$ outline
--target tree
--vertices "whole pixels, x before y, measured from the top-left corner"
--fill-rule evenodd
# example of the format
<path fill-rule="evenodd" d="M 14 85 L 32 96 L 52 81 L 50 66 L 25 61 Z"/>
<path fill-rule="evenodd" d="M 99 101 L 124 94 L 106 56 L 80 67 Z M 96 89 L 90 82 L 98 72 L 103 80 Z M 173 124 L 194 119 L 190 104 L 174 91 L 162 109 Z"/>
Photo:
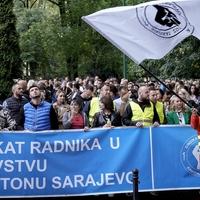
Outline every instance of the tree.
<path fill-rule="evenodd" d="M 121 6 L 125 3 L 128 5 L 133 5 L 144 2 L 149 0 L 112 0 L 108 1 L 102 0 L 52 0 L 15 0 L 17 7 L 16 12 L 18 19 L 18 24 L 17 29 L 20 34 L 20 45 L 22 52 L 21 57 L 25 66 L 30 68 L 32 73 L 33 78 L 41 76 L 45 78 L 52 77 L 59 77 L 68 76 L 72 79 L 77 76 L 98 75 L 106 78 L 110 76 L 115 76 L 122 77 L 122 53 L 83 21 L 81 17 L 109 7 Z M 160 60 L 149 60 L 145 61 L 144 66 L 157 76 L 162 78 L 177 77 L 198 77 L 200 66 L 200 45 L 199 41 L 194 38 L 189 38 L 183 42 L 168 55 Z M 127 59 L 128 67 L 128 78 L 135 80 L 149 76 L 147 73 L 131 60 Z"/>
<path fill-rule="evenodd" d="M 59 8 L 60 16 L 60 21 L 62 29 L 62 36 L 61 40 L 63 45 L 62 52 L 65 52 L 65 64 L 68 71 L 68 76 L 72 78 L 85 73 L 93 74 L 99 72 L 99 74 L 109 74 L 104 72 L 110 71 L 110 73 L 115 72 L 115 74 L 120 74 L 118 69 L 121 65 L 119 59 L 119 51 L 115 48 L 107 41 L 102 37 L 95 32 L 82 21 L 81 18 L 83 16 L 107 7 L 114 6 L 113 2 L 108 3 L 103 0 L 99 1 L 95 1 L 79 0 L 75 1 L 69 0 L 70 1 L 60 0 L 48 0 Z M 119 1 L 115 1 L 116 6 Z"/>
<path fill-rule="evenodd" d="M 22 77 L 22 64 L 20 56 L 19 39 L 19 37 L 16 31 L 16 26 L 15 28 L 16 20 L 15 16 L 13 13 L 13 0 L 3 0 L 5 1 L 0 1 L 0 62 L 0 86 L 1 84 L 0 92 L 1 98 L 5 98 L 7 97 L 10 90 L 11 86 L 13 83 L 13 79 Z"/>
<path fill-rule="evenodd" d="M 192 36 L 188 38 L 187 38 L 182 42 L 167 55 L 163 58 L 164 59 L 158 60 L 146 61 L 145 64 L 154 74 L 162 78 L 183 78 L 187 79 L 194 78 L 199 78 L 200 70 L 200 41 L 196 38 Z"/>

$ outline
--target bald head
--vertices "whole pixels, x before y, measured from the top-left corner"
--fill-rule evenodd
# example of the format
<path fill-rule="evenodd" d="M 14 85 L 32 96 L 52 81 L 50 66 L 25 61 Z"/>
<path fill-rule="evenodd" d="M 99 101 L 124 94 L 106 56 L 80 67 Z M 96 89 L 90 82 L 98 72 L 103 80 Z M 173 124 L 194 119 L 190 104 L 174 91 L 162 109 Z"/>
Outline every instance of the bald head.
<path fill-rule="evenodd" d="M 138 100 L 141 101 L 149 100 L 149 88 L 146 86 L 141 86 L 138 90 Z"/>

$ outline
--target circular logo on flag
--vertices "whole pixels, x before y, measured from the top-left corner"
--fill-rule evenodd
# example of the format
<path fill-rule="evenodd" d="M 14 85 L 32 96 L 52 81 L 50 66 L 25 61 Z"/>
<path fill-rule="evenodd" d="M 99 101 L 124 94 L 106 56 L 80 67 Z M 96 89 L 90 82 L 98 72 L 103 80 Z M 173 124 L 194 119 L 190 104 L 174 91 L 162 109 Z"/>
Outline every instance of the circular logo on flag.
<path fill-rule="evenodd" d="M 192 137 L 186 141 L 181 150 L 181 155 L 180 153 L 181 158 L 181 162 L 186 171 L 190 173 L 191 175 L 200 177 L 200 146 L 198 144 L 198 137 L 196 136 L 194 136 Z"/>
<path fill-rule="evenodd" d="M 144 7 L 138 8 L 137 9 L 137 17 L 139 21 L 142 26 L 158 36 L 164 38 L 170 38 L 175 36 L 182 32 L 183 30 L 187 30 L 188 35 L 192 33 L 194 29 L 194 27 L 190 25 L 190 24 L 187 19 L 182 8 L 175 3 L 163 3 L 165 4 L 153 5 L 149 5 Z"/>

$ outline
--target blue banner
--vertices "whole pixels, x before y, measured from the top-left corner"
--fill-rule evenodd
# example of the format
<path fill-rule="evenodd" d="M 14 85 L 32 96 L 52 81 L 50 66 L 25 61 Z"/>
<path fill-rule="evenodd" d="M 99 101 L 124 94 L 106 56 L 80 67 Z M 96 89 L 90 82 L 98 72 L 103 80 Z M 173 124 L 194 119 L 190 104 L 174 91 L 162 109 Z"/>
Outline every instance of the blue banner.
<path fill-rule="evenodd" d="M 155 189 L 167 190 L 178 189 L 195 189 L 200 188 L 200 149 L 198 145 L 198 140 L 196 132 L 192 128 L 188 127 L 177 127 L 170 128 L 162 128 L 155 129 L 157 128 L 152 129 L 152 140 L 153 162 L 153 168 L 154 180 L 153 185 Z"/>
<path fill-rule="evenodd" d="M 131 127 L 125 128 L 121 127 L 112 129 L 92 129 L 86 132 L 79 130 L 51 131 L 33 132 L 1 132 L 0 137 L 0 197 L 43 196 L 69 196 L 131 192 L 133 187 L 132 182 L 132 170 L 136 168 L 139 170 L 139 191 L 145 191 L 179 189 L 186 189 L 200 188 L 200 160 L 197 142 L 197 136 L 195 131 L 189 127 L 179 127 L 135 128 Z"/>

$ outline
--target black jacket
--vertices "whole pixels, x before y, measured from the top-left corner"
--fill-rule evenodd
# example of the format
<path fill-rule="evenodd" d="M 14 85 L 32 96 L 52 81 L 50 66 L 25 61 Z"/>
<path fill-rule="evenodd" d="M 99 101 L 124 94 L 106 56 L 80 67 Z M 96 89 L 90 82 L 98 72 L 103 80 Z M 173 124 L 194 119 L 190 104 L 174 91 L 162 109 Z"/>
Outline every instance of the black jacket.
<path fill-rule="evenodd" d="M 102 112 L 99 112 L 95 114 L 94 119 L 92 126 L 92 128 L 99 127 L 103 127 L 107 122 L 109 118 L 110 121 L 112 126 L 122 126 L 121 117 L 119 113 L 117 112 L 112 112 L 110 116 L 109 114 L 109 116 Z"/>

